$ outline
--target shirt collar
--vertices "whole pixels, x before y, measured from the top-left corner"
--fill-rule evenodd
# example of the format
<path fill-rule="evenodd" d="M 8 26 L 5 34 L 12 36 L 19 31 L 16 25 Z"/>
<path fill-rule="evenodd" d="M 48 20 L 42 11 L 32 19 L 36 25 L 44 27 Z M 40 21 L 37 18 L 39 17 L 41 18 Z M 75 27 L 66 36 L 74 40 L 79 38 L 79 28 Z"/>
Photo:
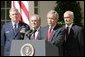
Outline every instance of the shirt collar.
<path fill-rule="evenodd" d="M 70 29 L 72 27 L 73 23 L 72 23 L 68 26 L 66 23 L 65 28 L 69 27 Z"/>
<path fill-rule="evenodd" d="M 12 25 L 14 29 L 15 22 L 12 22 Z M 17 26 L 19 22 L 17 22 L 16 24 Z"/>
<path fill-rule="evenodd" d="M 40 28 L 39 26 L 36 30 L 38 31 Z"/>
<path fill-rule="evenodd" d="M 55 29 L 53 28 L 57 25 L 56 24 L 52 26 L 49 26 L 49 28 Z"/>

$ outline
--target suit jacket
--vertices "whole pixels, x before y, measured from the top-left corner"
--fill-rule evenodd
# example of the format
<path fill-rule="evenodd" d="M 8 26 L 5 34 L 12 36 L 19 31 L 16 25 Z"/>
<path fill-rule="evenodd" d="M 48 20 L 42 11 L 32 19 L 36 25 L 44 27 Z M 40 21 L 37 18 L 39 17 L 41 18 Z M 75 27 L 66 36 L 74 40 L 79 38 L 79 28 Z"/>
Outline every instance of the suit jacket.
<path fill-rule="evenodd" d="M 54 44 L 52 43 L 54 43 L 56 38 L 59 37 L 60 37 L 61 28 L 60 30 L 60 28 L 61 26 L 57 24 L 53 29 L 53 31 L 51 37 L 50 36 L 51 40 L 50 43 Z M 46 39 L 48 32 L 49 26 L 45 26 L 44 28 L 43 26 L 43 38 Z M 56 43 L 57 45 L 57 42 Z"/>
<path fill-rule="evenodd" d="M 31 37 L 33 33 L 33 30 L 30 30 L 26 32 L 24 37 L 25 41 L 27 39 L 31 40 Z M 38 34 L 36 40 L 41 40 L 42 38 L 42 33 L 43 31 L 41 26 L 38 31 Z"/>
<path fill-rule="evenodd" d="M 66 56 L 84 56 L 84 36 L 83 29 L 80 27 L 74 24 L 73 24 L 70 31 L 68 38 L 67 37 L 66 42 L 64 40 L 62 47 L 63 45 L 63 55 Z M 65 29 L 65 26 L 61 27 L 64 29 Z"/>
<path fill-rule="evenodd" d="M 51 44 L 56 46 L 57 48 L 58 46 L 59 51 L 59 55 L 62 55 L 61 51 L 62 53 L 61 46 L 63 44 L 64 38 L 64 33 L 65 35 L 64 31 L 65 33 L 64 29 L 62 29 L 61 25 L 58 25 L 58 24 L 54 27 L 53 32 L 51 36 L 51 41 L 48 42 L 51 43 Z M 45 39 L 47 35 L 49 26 L 47 26 L 43 27 L 44 31 L 43 29 L 43 39 Z"/>
<path fill-rule="evenodd" d="M 23 27 L 27 30 L 31 29 L 30 28 L 29 26 L 24 23 L 20 22 L 19 22 L 17 31 L 15 32 L 14 30 L 11 22 L 4 24 L 1 31 L 1 44 L 4 48 L 4 54 L 5 56 L 9 56 L 10 54 L 10 49 L 12 40 L 19 40 L 20 38 L 20 31 L 22 28 Z"/>

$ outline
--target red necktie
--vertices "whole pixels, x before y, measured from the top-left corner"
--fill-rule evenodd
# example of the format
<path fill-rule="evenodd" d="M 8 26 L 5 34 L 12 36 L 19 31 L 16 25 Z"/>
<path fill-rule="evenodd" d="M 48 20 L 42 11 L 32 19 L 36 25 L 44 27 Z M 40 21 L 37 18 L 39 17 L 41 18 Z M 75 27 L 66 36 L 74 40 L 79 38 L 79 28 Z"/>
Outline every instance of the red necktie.
<path fill-rule="evenodd" d="M 48 35 L 47 40 L 50 41 L 51 39 L 52 32 L 52 28 L 49 28 L 48 31 Z"/>
<path fill-rule="evenodd" d="M 35 34 L 36 30 L 34 30 L 32 36 L 31 35 L 31 40 L 35 40 Z"/>

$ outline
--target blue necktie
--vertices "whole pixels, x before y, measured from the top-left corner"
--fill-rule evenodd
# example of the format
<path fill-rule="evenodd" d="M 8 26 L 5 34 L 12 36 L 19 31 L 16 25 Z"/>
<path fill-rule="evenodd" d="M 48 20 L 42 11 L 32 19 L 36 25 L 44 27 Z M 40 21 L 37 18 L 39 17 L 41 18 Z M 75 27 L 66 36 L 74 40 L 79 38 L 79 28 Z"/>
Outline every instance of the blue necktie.
<path fill-rule="evenodd" d="M 18 29 L 16 24 L 13 26 L 15 26 L 14 30 L 16 31 L 14 32 L 17 32 L 17 28 Z"/>

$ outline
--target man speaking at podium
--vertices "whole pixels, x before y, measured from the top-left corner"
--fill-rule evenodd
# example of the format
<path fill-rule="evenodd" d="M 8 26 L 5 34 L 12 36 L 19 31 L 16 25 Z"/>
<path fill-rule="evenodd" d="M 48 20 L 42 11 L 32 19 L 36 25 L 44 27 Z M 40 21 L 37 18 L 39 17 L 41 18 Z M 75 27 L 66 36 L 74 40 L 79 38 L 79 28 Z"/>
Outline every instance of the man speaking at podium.
<path fill-rule="evenodd" d="M 20 22 L 19 23 L 18 14 L 18 10 L 14 8 L 11 8 L 9 11 L 9 17 L 11 18 L 11 22 L 9 22 L 3 25 L 1 32 L 1 45 L 3 49 L 4 47 L 4 56 L 9 56 L 10 55 L 10 51 L 11 45 L 12 40 L 20 39 L 20 33 L 21 35 L 20 31 L 23 30 L 24 27 L 24 30 L 29 30 L 30 28 L 27 24 Z"/>

